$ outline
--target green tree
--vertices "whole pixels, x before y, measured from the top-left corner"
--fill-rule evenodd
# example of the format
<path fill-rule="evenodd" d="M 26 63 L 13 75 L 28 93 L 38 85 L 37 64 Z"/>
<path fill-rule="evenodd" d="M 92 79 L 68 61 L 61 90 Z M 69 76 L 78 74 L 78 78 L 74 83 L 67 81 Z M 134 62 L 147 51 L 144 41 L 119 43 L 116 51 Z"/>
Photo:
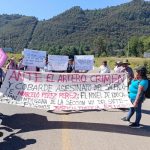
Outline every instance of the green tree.
<path fill-rule="evenodd" d="M 136 56 L 136 58 L 139 54 L 139 53 L 137 49 L 139 40 L 138 37 L 134 37 L 136 36 L 132 37 L 131 37 L 128 43 L 129 45 L 128 46 L 128 50 L 127 48 L 129 56 Z"/>
<path fill-rule="evenodd" d="M 93 45 L 94 43 L 94 48 L 95 56 L 99 56 L 103 54 L 104 52 L 107 56 L 106 47 L 106 41 L 103 39 L 105 38 L 103 38 L 99 36 L 100 37 L 98 37 L 95 39 Z"/>
<path fill-rule="evenodd" d="M 144 52 L 149 51 L 150 49 L 150 36 L 144 36 L 139 39 L 142 41 L 144 48 Z"/>

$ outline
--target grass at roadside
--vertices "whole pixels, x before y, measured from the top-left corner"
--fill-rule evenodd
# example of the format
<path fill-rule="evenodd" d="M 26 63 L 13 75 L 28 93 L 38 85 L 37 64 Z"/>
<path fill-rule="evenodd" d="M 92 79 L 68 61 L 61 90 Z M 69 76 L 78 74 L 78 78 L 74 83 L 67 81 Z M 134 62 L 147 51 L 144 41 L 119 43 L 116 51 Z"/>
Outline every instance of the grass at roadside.
<path fill-rule="evenodd" d="M 136 66 L 147 64 L 147 68 L 150 74 L 150 58 L 146 58 L 132 57 L 127 58 L 121 57 L 123 58 L 119 57 L 121 58 L 115 57 L 97 57 L 99 58 L 95 58 L 95 66 L 98 67 L 102 64 L 102 61 L 107 60 L 109 66 L 112 70 L 114 68 L 116 60 L 117 61 L 123 61 L 124 59 L 128 59 L 129 63 L 130 63 L 130 67 L 133 68 L 138 67 Z M 21 59 L 22 55 L 21 53 L 16 54 L 10 53 L 8 53 L 9 58 L 11 57 L 15 57 L 15 60 L 18 61 L 19 59 L 20 57 Z"/>
<path fill-rule="evenodd" d="M 150 58 L 144 58 L 134 57 L 124 58 L 110 57 L 98 57 L 100 58 L 95 58 L 95 66 L 99 67 L 102 63 L 102 61 L 107 60 L 108 64 L 112 70 L 114 68 L 116 60 L 117 61 L 122 61 L 126 59 L 128 59 L 129 62 L 131 67 L 134 68 L 137 66 L 142 65 L 144 65 L 146 62 L 149 66 L 150 64 Z"/>

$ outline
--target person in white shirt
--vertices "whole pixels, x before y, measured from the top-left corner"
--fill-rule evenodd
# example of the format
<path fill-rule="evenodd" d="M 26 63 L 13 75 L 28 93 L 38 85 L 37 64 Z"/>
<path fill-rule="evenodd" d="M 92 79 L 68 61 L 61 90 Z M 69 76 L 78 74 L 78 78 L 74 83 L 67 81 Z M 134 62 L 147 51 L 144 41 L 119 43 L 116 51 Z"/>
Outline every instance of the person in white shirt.
<path fill-rule="evenodd" d="M 103 61 L 101 67 L 100 65 L 100 69 L 99 73 L 103 74 L 104 73 L 110 73 L 110 70 L 107 64 L 107 61 Z"/>
<path fill-rule="evenodd" d="M 122 69 L 123 69 L 122 64 L 122 62 L 121 61 L 117 61 L 116 64 L 115 69 L 114 67 L 114 72 L 117 73 L 121 73 Z"/>
<path fill-rule="evenodd" d="M 134 73 L 131 67 L 129 67 L 130 63 L 129 64 L 128 59 L 124 60 L 123 60 L 122 64 L 122 68 L 121 72 L 126 73 L 127 73 L 128 81 L 128 85 L 130 85 L 131 81 L 134 77 Z"/>

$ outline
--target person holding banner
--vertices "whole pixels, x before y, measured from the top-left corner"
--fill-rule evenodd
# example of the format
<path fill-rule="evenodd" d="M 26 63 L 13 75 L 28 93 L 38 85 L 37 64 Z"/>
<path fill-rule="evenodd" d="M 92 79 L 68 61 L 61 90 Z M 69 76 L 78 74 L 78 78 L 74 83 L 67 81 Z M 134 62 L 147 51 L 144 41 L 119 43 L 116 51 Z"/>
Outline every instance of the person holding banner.
<path fill-rule="evenodd" d="M 0 68 L 0 89 L 2 84 L 2 83 L 5 76 L 5 74 L 2 68 Z"/>
<path fill-rule="evenodd" d="M 74 67 L 74 62 L 73 58 L 70 58 L 68 62 L 67 73 L 69 73 L 73 72 L 75 68 Z"/>
<path fill-rule="evenodd" d="M 50 66 L 48 69 L 48 54 L 46 54 L 45 62 L 45 66 L 41 68 L 40 67 L 40 72 L 51 72 L 51 68 L 49 71 Z"/>
<path fill-rule="evenodd" d="M 114 68 L 114 72 L 117 73 L 121 73 L 122 67 L 122 62 L 121 61 L 117 61 L 116 64 L 116 66 Z"/>
<path fill-rule="evenodd" d="M 129 125 L 130 127 L 135 128 L 139 128 L 140 126 L 140 121 L 142 116 L 141 114 L 141 110 L 142 104 L 145 99 L 144 91 L 146 91 L 148 87 L 148 83 L 147 74 L 146 76 L 147 71 L 145 67 L 141 66 L 141 67 L 136 68 L 136 72 L 135 77 L 131 82 L 130 86 L 129 87 L 129 97 L 133 105 L 134 106 L 130 108 L 128 113 L 126 117 L 122 118 L 123 121 L 130 121 L 130 120 L 133 115 L 135 111 L 136 113 L 136 117 L 135 122 Z"/>
<path fill-rule="evenodd" d="M 25 66 L 23 64 L 23 57 L 19 59 L 18 66 L 18 70 L 25 70 Z"/>
<path fill-rule="evenodd" d="M 16 70 L 18 67 L 17 68 L 17 63 L 15 61 L 13 57 L 12 58 L 8 60 L 8 64 L 6 65 L 6 69 L 12 69 Z"/>
<path fill-rule="evenodd" d="M 99 73 L 103 74 L 106 73 L 110 73 L 110 70 L 107 64 L 107 61 L 103 61 L 101 67 L 100 65 L 100 69 Z"/>
<path fill-rule="evenodd" d="M 34 71 L 39 72 L 40 70 L 40 68 L 39 67 L 31 66 L 25 66 L 25 70 L 28 71 Z"/>
<path fill-rule="evenodd" d="M 121 72 L 127 73 L 128 79 L 128 87 L 130 85 L 131 81 L 134 77 L 134 75 L 133 71 L 131 67 L 129 67 L 130 63 L 129 64 L 128 59 L 124 60 L 123 60 L 122 64 L 122 68 Z"/>

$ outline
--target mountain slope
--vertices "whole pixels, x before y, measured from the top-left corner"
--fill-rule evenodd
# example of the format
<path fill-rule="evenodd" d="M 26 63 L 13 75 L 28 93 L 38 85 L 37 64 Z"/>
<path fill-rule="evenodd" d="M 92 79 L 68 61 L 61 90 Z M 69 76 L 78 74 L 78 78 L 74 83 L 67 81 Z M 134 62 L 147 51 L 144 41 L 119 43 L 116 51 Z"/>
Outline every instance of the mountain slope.
<path fill-rule="evenodd" d="M 99 37 L 103 37 L 111 49 L 123 49 L 127 44 L 127 42 L 131 36 L 143 36 L 150 35 L 150 2 L 145 2 L 141 0 L 133 0 L 132 2 L 123 4 L 118 6 L 108 7 L 104 9 L 92 10 L 83 10 L 78 6 L 72 8 L 57 16 L 45 21 L 39 21 L 34 17 L 29 17 L 17 15 L 12 16 L 6 15 L 0 15 L 0 46 L 2 47 L 6 46 L 8 47 L 12 46 L 19 51 L 26 47 L 33 49 L 41 49 L 49 51 L 50 47 L 57 46 L 61 47 L 70 46 L 78 47 L 81 46 L 89 47 L 90 50 L 94 49 L 94 41 Z"/>

